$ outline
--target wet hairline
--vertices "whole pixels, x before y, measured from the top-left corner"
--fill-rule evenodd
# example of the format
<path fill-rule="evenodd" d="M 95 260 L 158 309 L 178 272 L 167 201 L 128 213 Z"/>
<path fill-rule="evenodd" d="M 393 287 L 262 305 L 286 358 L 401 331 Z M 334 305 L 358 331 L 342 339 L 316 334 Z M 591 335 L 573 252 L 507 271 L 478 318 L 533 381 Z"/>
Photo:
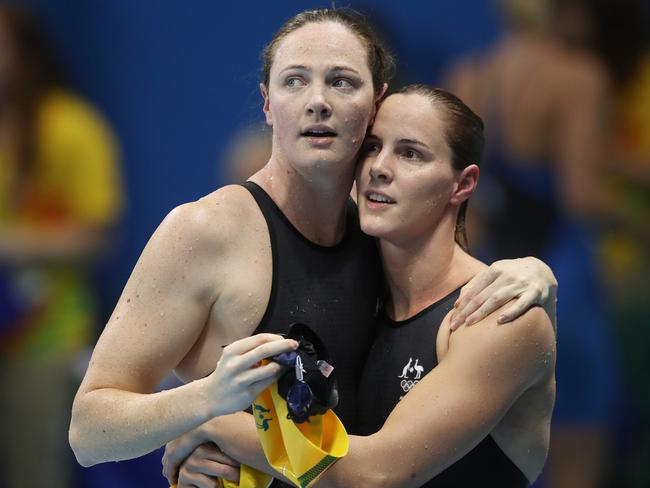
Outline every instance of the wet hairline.
<path fill-rule="evenodd" d="M 388 100 L 397 98 L 410 99 L 416 98 L 419 103 L 426 103 L 426 113 L 439 120 L 431 123 L 441 124 L 438 128 L 430 127 L 425 130 L 425 135 L 440 129 L 442 141 L 453 154 L 448 134 L 450 123 L 448 109 L 443 101 L 437 99 L 429 94 L 418 91 L 405 92 L 407 93 L 397 92 L 387 96 L 381 101 L 377 111 L 377 116 L 381 111 L 383 106 Z M 424 142 L 427 137 L 420 139 L 416 137 L 404 135 L 394 142 L 398 144 L 407 144 L 416 145 L 439 154 L 440 150 L 435 148 L 435 144 Z M 366 137 L 379 139 L 378 135 L 372 131 L 374 126 L 371 126 Z"/>
<path fill-rule="evenodd" d="M 339 64 L 337 64 L 327 68 L 329 71 L 342 72 L 347 71 L 351 72 L 360 76 L 363 75 L 359 71 L 352 67 Z M 311 69 L 309 66 L 300 64 L 294 64 L 283 68 L 277 73 L 281 74 L 287 71 L 293 70 L 302 71 L 310 71 Z"/>
<path fill-rule="evenodd" d="M 278 51 L 281 45 L 293 34 L 300 31 L 309 26 L 317 24 L 334 24 L 342 27 L 354 37 L 359 42 L 362 49 L 363 63 L 368 70 L 370 77 L 370 82 L 375 90 L 379 88 L 374 86 L 374 77 L 369 55 L 370 45 L 367 40 L 348 25 L 335 19 L 324 19 L 322 20 L 313 20 L 308 22 L 280 38 L 277 43 L 273 46 L 272 55 L 269 66 L 268 79 L 261 81 L 266 85 L 270 83 L 271 73 L 276 63 L 276 59 Z M 329 69 L 334 70 L 338 70 L 336 69 L 351 71 L 361 76 L 358 70 L 341 64 L 337 64 Z M 306 66 L 295 63 L 296 68 L 308 69 Z M 285 67 L 280 72 L 286 71 L 290 67 Z"/>

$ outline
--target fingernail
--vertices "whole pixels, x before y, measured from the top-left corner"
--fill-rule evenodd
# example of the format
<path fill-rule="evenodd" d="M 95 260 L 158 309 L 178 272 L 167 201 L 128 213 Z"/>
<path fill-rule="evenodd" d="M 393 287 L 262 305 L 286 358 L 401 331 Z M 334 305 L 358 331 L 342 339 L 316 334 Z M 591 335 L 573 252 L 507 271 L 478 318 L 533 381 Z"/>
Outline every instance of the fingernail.
<path fill-rule="evenodd" d="M 471 315 L 465 319 L 465 325 L 470 325 L 476 322 L 476 317 L 475 315 Z"/>
<path fill-rule="evenodd" d="M 456 330 L 460 324 L 461 322 L 458 318 L 454 318 L 456 319 L 453 319 L 450 325 L 450 329 L 452 330 Z"/>
<path fill-rule="evenodd" d="M 501 324 L 505 322 L 506 316 L 503 314 L 499 316 L 497 320 L 497 323 Z"/>

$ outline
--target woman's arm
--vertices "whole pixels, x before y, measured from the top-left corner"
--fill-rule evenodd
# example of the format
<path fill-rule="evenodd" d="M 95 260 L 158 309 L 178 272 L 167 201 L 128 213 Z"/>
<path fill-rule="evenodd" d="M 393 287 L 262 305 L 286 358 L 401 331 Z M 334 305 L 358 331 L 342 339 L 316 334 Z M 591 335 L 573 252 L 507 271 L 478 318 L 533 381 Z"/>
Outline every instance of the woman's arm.
<path fill-rule="evenodd" d="M 261 358 L 290 349 L 296 342 L 280 340 L 280 336 L 260 335 L 238 341 L 225 348 L 218 366 L 209 376 L 172 390 L 152 393 L 159 382 L 180 363 L 202 333 L 213 301 L 214 287 L 212 274 L 219 276 L 218 258 L 225 259 L 233 257 L 228 248 L 216 239 L 203 239 L 204 215 L 196 203 L 177 208 L 165 219 L 145 248 L 94 351 L 88 370 L 74 401 L 69 436 L 71 445 L 80 463 L 85 466 L 107 461 L 133 458 L 151 451 L 213 417 L 245 408 L 258 393 L 278 376 L 280 369 L 275 363 L 251 369 Z"/>
<path fill-rule="evenodd" d="M 553 371 L 555 344 L 554 332 L 545 313 L 540 308 L 533 308 L 509 327 L 500 327 L 491 316 L 479 327 L 464 327 L 451 334 L 449 351 L 439 365 L 422 379 L 396 406 L 379 432 L 367 437 L 352 437 L 349 454 L 334 465 L 324 476 L 320 486 L 329 487 L 356 486 L 417 487 L 438 474 L 465 455 L 490 433 L 521 394 L 533 385 L 548 378 Z"/>
<path fill-rule="evenodd" d="M 543 307 L 555 328 L 556 318 L 557 281 L 551 269 L 542 261 L 532 256 L 518 259 L 502 260 L 494 262 L 485 270 L 476 275 L 468 284 L 463 287 L 451 315 L 451 327 L 453 331 L 464 324 L 470 325 L 483 319 L 514 299 L 513 303 L 499 313 L 498 323 L 506 323 L 518 318 L 532 306 L 539 305 Z"/>
<path fill-rule="evenodd" d="M 253 416 L 242 411 L 234 414 L 213 419 L 167 444 L 162 460 L 163 474 L 171 485 L 176 485 L 180 488 L 193 485 L 189 481 L 214 476 L 238 482 L 239 471 L 233 473 L 231 459 L 276 477 L 280 475 L 274 470 L 267 461 L 258 436 Z M 213 455 L 216 450 L 223 452 L 228 458 L 228 462 Z"/>
<path fill-rule="evenodd" d="M 324 475 L 317 485 L 328 488 L 352 486 L 379 486 L 394 487 L 419 486 L 439 473 L 462 457 L 480 442 L 498 423 L 514 402 L 527 389 L 553 373 L 555 353 L 555 334 L 546 313 L 534 307 L 508 327 L 498 326 L 496 316 L 491 316 L 481 322 L 479 327 L 464 327 L 451 334 L 449 351 L 434 370 L 429 373 L 397 405 L 379 432 L 367 437 L 350 436 L 350 454 L 337 462 Z M 197 444 L 214 441 L 229 457 L 273 475 L 272 470 L 266 461 L 258 440 L 253 420 L 239 415 L 215 419 L 167 448 L 164 460 L 164 473 L 172 483 L 178 481 L 178 468 Z M 191 469 L 200 470 L 201 463 L 195 463 Z"/>

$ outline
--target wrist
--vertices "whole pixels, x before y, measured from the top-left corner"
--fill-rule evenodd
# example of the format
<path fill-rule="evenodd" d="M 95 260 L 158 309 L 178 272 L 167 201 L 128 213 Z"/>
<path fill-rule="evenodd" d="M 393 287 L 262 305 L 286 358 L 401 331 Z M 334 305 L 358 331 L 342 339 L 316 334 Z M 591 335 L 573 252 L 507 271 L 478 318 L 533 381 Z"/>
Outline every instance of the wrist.
<path fill-rule="evenodd" d="M 221 407 L 220 402 L 211 383 L 211 375 L 207 376 L 207 377 L 196 380 L 192 383 L 196 388 L 195 394 L 196 398 L 196 403 L 193 404 L 193 408 L 200 412 L 204 423 L 209 421 L 216 417 L 224 415 L 225 413 Z"/>
<path fill-rule="evenodd" d="M 200 425 L 196 430 L 194 435 L 196 440 L 198 444 L 202 444 L 207 442 L 211 442 L 215 444 L 219 445 L 220 440 L 218 435 L 219 429 L 218 430 L 219 421 L 220 417 L 215 417 Z"/>

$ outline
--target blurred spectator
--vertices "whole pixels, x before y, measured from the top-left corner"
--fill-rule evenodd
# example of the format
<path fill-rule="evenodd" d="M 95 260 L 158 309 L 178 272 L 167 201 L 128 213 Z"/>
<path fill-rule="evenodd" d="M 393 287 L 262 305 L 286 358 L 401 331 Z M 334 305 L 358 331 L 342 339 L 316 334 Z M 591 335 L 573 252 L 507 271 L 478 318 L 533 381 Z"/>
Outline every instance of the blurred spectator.
<path fill-rule="evenodd" d="M 227 147 L 224 155 L 218 165 L 222 184 L 228 184 L 243 183 L 251 176 L 262 168 L 268 161 L 271 155 L 271 141 L 272 135 L 271 130 L 264 124 L 260 123 L 246 127 L 235 134 Z"/>
<path fill-rule="evenodd" d="M 595 50 L 604 60 L 613 83 L 615 95 L 609 118 L 609 148 L 606 181 L 615 198 L 614 205 L 626 218 L 620 225 L 609 226 L 602 232 L 600 252 L 606 278 L 607 289 L 612 305 L 612 317 L 622 350 L 625 380 L 628 387 L 626 398 L 629 407 L 619 437 L 621 445 L 610 478 L 611 486 L 650 487 L 650 426 L 647 421 L 650 417 L 650 383 L 646 380 L 650 366 L 650 307 L 647 302 L 650 294 L 650 29 L 648 10 L 638 1 L 629 0 L 613 5 L 601 0 L 595 3 L 594 11 L 599 29 Z"/>
<path fill-rule="evenodd" d="M 620 98 L 638 66 L 646 28 L 642 5 L 637 1 L 612 2 L 604 0 L 502 0 L 509 29 L 486 53 L 461 60 L 451 71 L 448 82 L 452 90 L 485 118 L 488 145 L 481 183 L 483 198 L 474 208 L 474 217 L 490 231 L 480 234 L 493 238 L 482 242 L 482 251 L 492 259 L 532 254 L 544 259 L 553 269 L 559 282 L 557 396 L 546 481 L 552 488 L 602 487 L 607 473 L 618 392 L 618 349 L 609 326 L 602 279 L 597 260 L 598 239 L 604 228 L 626 229 L 639 237 L 647 233 L 647 196 L 647 152 L 644 163 L 638 153 L 631 161 L 636 178 L 625 178 L 621 167 L 613 164 L 611 138 L 614 122 L 612 107 Z M 633 185 L 645 195 L 645 204 L 636 200 L 634 212 L 605 183 L 608 172 L 624 179 L 627 190 Z M 642 163 L 646 165 L 645 182 L 639 178 Z M 624 12 L 628 24 L 621 25 Z"/>
<path fill-rule="evenodd" d="M 48 44 L 34 18 L 22 8 L 0 5 L 0 387 L 2 391 L 0 422 L 3 440 L 0 444 L 0 487 L 70 487 L 71 458 L 66 436 L 75 384 L 73 365 L 79 354 L 94 337 L 96 324 L 94 296 L 88 275 L 89 266 L 107 244 L 109 228 L 119 216 L 122 200 L 115 143 L 105 122 L 92 107 L 64 88 Z"/>

